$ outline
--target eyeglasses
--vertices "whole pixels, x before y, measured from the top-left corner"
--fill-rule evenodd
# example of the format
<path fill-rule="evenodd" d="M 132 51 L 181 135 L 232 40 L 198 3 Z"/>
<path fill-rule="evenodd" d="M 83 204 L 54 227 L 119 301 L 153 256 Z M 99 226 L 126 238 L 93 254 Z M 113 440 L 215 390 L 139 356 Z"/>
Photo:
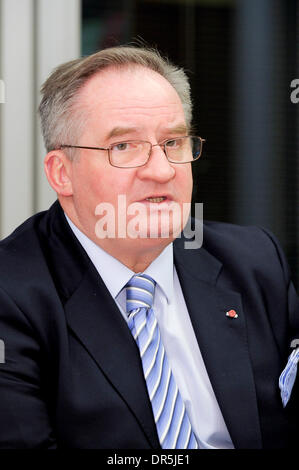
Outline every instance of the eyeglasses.
<path fill-rule="evenodd" d="M 192 162 L 200 158 L 202 151 L 202 147 L 205 140 L 197 136 L 183 136 L 169 139 L 154 145 L 149 142 L 136 140 L 119 142 L 113 143 L 107 148 L 70 145 L 63 144 L 58 149 L 69 148 L 74 148 L 96 150 L 104 150 L 108 151 L 109 162 L 112 166 L 120 168 L 134 168 L 144 166 L 148 162 L 153 147 L 160 146 L 163 150 L 169 162 L 177 164 L 180 164 Z"/>

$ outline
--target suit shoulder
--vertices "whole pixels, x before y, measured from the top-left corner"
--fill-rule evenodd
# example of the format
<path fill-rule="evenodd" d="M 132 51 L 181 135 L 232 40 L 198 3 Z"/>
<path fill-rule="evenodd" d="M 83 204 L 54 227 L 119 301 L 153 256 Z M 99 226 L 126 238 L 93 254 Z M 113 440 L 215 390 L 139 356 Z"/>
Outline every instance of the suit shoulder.
<path fill-rule="evenodd" d="M 11 290 L 21 282 L 25 285 L 33 281 L 37 276 L 41 268 L 44 264 L 44 258 L 39 236 L 39 225 L 41 220 L 46 212 L 41 212 L 29 218 L 12 232 L 8 237 L 0 241 L 0 286 L 6 290 Z"/>
<path fill-rule="evenodd" d="M 207 243 L 218 243 L 222 245 L 226 242 L 227 244 L 234 243 L 235 247 L 249 248 L 256 247 L 256 244 L 277 245 L 279 243 L 275 236 L 268 230 L 262 227 L 251 225 L 253 226 L 245 226 L 229 223 L 213 221 L 204 221 L 203 225 L 204 237 L 203 241 Z"/>
<path fill-rule="evenodd" d="M 6 259 L 12 258 L 21 254 L 25 256 L 26 254 L 31 255 L 35 248 L 34 244 L 38 244 L 37 229 L 40 219 L 45 215 L 46 211 L 35 214 L 26 220 L 20 225 L 9 235 L 5 238 L 0 241 L 0 257 L 3 262 Z"/>
<path fill-rule="evenodd" d="M 279 242 L 274 234 L 270 231 L 262 227 L 256 226 L 243 226 L 235 224 L 226 223 L 211 221 L 205 221 L 203 231 L 203 246 L 211 253 L 219 259 L 223 261 L 236 260 L 236 262 L 240 261 L 249 267 L 257 268 L 261 267 L 266 268 L 273 268 L 274 264 L 281 269 L 282 268 L 289 276 L 289 271 L 285 256 Z"/>

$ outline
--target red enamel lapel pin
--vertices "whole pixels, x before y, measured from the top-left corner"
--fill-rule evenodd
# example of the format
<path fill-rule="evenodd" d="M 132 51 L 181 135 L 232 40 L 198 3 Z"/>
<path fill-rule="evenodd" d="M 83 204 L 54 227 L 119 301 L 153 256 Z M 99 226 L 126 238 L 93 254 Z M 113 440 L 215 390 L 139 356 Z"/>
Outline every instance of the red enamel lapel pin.
<path fill-rule="evenodd" d="M 227 310 L 226 315 L 227 317 L 235 319 L 238 318 L 238 315 L 235 310 L 232 309 L 228 311 Z"/>

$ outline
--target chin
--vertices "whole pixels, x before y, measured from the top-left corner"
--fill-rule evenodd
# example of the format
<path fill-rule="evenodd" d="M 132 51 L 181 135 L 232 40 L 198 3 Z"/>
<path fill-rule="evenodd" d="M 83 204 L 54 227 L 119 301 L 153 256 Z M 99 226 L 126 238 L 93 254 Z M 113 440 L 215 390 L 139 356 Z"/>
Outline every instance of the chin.
<path fill-rule="evenodd" d="M 152 251 L 159 253 L 168 245 L 173 241 L 175 237 L 170 235 L 168 238 L 163 237 L 150 238 L 152 237 L 144 238 L 138 238 L 134 240 L 130 239 L 126 239 L 128 252 L 133 252 L 145 254 L 146 252 L 150 253 Z"/>

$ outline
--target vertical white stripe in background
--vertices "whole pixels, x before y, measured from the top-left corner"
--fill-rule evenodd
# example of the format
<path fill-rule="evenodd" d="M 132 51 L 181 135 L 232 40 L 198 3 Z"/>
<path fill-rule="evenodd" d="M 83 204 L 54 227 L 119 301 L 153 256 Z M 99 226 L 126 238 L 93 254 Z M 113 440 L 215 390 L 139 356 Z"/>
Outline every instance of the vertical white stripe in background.
<path fill-rule="evenodd" d="M 53 68 L 63 62 L 80 56 L 81 14 L 81 0 L 0 0 L 0 78 L 5 86 L 5 103 L 0 103 L 0 238 L 6 236 L 24 220 L 37 211 L 47 209 L 56 198 L 55 194 L 49 187 L 43 171 L 43 159 L 46 153 L 42 141 L 37 114 L 37 109 L 40 99 L 39 89 L 42 83 Z"/>

